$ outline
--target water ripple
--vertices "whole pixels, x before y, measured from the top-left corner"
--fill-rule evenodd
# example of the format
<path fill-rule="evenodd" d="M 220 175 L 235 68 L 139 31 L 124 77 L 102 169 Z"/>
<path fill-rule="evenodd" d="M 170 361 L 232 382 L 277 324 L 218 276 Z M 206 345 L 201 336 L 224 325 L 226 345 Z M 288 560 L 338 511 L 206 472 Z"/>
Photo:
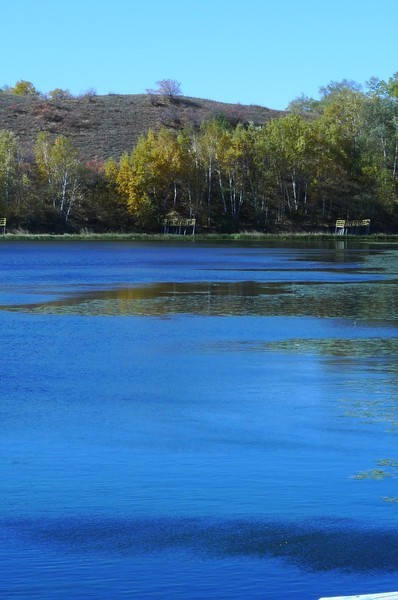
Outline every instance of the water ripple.
<path fill-rule="evenodd" d="M 279 558 L 293 562 L 308 570 L 317 571 L 339 570 L 361 572 L 379 571 L 392 572 L 398 570 L 398 530 L 364 528 L 342 519 L 337 521 L 283 522 L 256 520 L 218 520 L 202 518 L 178 518 L 114 519 L 88 517 L 65 519 L 15 519 L 2 522 L 3 533 L 12 529 L 13 535 L 36 542 L 41 545 L 60 547 L 69 552 L 104 553 L 130 555 L 174 550 L 199 553 L 218 559 L 234 557 Z"/>

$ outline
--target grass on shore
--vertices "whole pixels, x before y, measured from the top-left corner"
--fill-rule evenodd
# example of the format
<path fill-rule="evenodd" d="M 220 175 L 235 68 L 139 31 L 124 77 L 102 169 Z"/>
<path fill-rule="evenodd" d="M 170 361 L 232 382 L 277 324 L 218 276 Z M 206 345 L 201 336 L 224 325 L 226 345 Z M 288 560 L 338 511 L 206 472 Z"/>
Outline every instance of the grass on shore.
<path fill-rule="evenodd" d="M 256 232 L 228 233 L 212 233 L 189 235 L 166 234 L 156 233 L 118 233 L 114 232 L 102 233 L 95 233 L 85 232 L 70 234 L 36 234 L 18 231 L 14 233 L 0 234 L 0 242 L 13 241 L 122 241 L 159 242 L 163 241 L 184 242 L 234 242 L 239 241 L 256 242 L 289 241 L 309 241 L 313 240 L 334 241 L 344 241 L 348 240 L 365 241 L 398 242 L 398 234 L 386 234 L 378 233 L 367 235 L 336 235 L 332 233 L 262 233 Z"/>

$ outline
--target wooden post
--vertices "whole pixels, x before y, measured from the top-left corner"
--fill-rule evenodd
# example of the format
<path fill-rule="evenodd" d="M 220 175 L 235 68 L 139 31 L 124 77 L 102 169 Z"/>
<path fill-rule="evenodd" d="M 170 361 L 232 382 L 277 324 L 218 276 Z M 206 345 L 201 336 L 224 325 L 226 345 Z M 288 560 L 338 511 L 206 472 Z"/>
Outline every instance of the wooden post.
<path fill-rule="evenodd" d="M 6 218 L 0 218 L 0 227 L 4 228 L 3 229 L 3 234 L 5 234 L 6 230 Z"/>

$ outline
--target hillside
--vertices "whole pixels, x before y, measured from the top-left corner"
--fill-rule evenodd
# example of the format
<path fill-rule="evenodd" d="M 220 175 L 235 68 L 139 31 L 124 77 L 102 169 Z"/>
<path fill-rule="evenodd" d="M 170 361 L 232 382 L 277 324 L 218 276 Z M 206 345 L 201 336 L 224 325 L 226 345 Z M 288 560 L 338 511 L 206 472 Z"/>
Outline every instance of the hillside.
<path fill-rule="evenodd" d="M 171 127 L 178 128 L 189 122 L 197 124 L 213 115 L 224 115 L 231 123 L 250 122 L 261 125 L 273 118 L 277 118 L 285 113 L 258 106 L 220 103 L 209 100 L 184 97 L 169 100 L 162 97 L 150 98 L 147 94 L 135 95 L 120 95 L 114 94 L 101 96 L 90 95 L 74 98 L 50 100 L 42 97 L 28 96 L 21 96 L 5 93 L 0 93 L 0 129 L 10 130 L 19 136 L 23 146 L 30 151 L 39 132 L 47 131 L 54 136 L 63 135 L 70 137 L 84 160 L 89 160 L 95 157 L 102 159 L 111 157 L 118 158 L 124 151 L 132 149 L 139 136 L 150 128 L 156 129 L 163 124 Z"/>

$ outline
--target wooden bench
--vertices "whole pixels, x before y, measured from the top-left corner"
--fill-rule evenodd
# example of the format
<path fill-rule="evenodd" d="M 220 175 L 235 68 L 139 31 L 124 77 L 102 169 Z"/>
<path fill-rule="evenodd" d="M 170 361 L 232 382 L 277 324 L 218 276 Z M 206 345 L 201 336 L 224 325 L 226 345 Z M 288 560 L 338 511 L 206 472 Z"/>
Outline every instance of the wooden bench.
<path fill-rule="evenodd" d="M 335 231 L 335 233 L 340 235 L 344 235 L 345 231 L 345 227 L 346 221 L 341 219 L 337 219 L 339 220 L 336 220 Z"/>
<path fill-rule="evenodd" d="M 342 235 L 349 233 L 361 233 L 364 229 L 366 234 L 369 234 L 370 228 L 370 219 L 356 220 L 347 221 L 342 219 L 337 219 L 335 226 L 335 234 Z"/>
<path fill-rule="evenodd" d="M 186 235 L 187 232 L 190 232 L 193 236 L 195 232 L 196 220 L 195 218 L 188 219 L 176 218 L 163 219 L 163 230 L 164 234 L 171 233 L 181 234 Z"/>

